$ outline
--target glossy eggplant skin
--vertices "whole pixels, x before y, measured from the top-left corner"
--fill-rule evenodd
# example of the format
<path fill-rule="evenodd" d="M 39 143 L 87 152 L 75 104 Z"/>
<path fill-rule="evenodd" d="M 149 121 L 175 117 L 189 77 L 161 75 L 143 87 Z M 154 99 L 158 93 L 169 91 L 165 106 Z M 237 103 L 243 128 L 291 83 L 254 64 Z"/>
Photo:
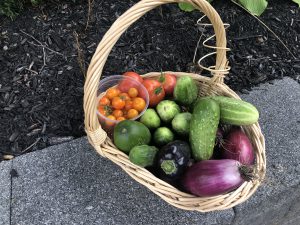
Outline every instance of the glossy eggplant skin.
<path fill-rule="evenodd" d="M 189 163 L 191 159 L 191 150 L 189 144 L 186 142 L 178 140 L 171 142 L 161 148 L 158 153 L 157 161 L 157 165 L 156 165 L 159 177 L 167 182 L 172 183 L 180 178 L 184 173 L 187 168 Z"/>
<path fill-rule="evenodd" d="M 204 160 L 196 163 L 192 166 L 187 169 L 185 173 L 181 182 L 185 190 L 197 196 L 205 197 L 214 196 L 227 193 L 239 187 L 243 182 L 247 180 L 251 180 L 251 175 L 253 175 L 253 171 L 250 167 L 242 165 L 237 161 L 232 159 L 221 159 L 219 160 Z"/>

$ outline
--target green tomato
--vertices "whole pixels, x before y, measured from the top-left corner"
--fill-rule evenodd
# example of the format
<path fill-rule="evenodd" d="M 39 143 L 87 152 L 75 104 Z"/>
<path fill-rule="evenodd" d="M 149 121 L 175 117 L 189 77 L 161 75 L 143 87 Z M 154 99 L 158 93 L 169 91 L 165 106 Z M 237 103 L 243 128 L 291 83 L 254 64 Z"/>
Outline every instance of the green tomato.
<path fill-rule="evenodd" d="M 184 112 L 184 113 L 177 114 L 172 121 L 172 126 L 173 130 L 177 132 L 178 134 L 183 135 L 187 135 L 189 132 L 190 126 L 190 122 L 192 115 L 192 114 L 188 112 Z"/>
<path fill-rule="evenodd" d="M 156 109 L 161 119 L 165 122 L 170 122 L 176 115 L 180 113 L 180 107 L 173 101 L 167 100 L 163 100 L 157 105 Z"/>
<path fill-rule="evenodd" d="M 162 146 L 168 143 L 173 141 L 174 139 L 174 135 L 172 131 L 169 128 L 165 127 L 159 127 L 154 133 L 154 137 L 153 135 L 154 141 L 158 146 Z"/>
<path fill-rule="evenodd" d="M 150 129 L 154 129 L 159 127 L 161 123 L 160 119 L 158 115 L 154 109 L 148 108 L 142 116 L 140 120 L 141 124 L 142 123 Z"/>

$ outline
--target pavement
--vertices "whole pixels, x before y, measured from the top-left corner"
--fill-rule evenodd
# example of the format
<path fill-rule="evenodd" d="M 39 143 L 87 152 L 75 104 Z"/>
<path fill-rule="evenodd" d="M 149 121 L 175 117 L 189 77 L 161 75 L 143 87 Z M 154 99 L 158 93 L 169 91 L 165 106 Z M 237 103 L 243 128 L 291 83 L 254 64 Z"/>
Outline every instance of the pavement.
<path fill-rule="evenodd" d="M 207 213 L 180 210 L 166 203 L 146 188 L 133 180 L 116 165 L 98 155 L 89 144 L 85 137 L 21 156 L 9 161 L 0 163 L 0 225 L 28 225 L 61 224 L 65 225 L 78 224 L 90 225 L 103 224 L 172 224 L 231 225 L 296 225 L 300 224 L 300 122 L 300 84 L 289 78 L 276 81 L 272 84 L 264 84 L 257 87 L 247 94 L 239 95 L 244 99 L 256 105 L 260 112 L 260 124 L 266 139 L 267 169 L 266 179 L 252 197 L 245 202 L 231 209 Z"/>

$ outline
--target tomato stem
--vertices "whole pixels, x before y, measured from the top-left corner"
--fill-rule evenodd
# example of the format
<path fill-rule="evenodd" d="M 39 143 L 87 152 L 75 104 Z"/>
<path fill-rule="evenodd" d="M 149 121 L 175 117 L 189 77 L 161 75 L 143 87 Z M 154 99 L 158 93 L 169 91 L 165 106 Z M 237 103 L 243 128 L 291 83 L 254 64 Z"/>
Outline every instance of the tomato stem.
<path fill-rule="evenodd" d="M 158 80 L 159 82 L 164 83 L 165 81 L 165 76 L 163 72 L 161 72 L 161 74 Z"/>
<path fill-rule="evenodd" d="M 162 91 L 162 87 L 160 86 L 161 87 L 157 87 L 154 91 L 155 95 L 159 95 Z"/>

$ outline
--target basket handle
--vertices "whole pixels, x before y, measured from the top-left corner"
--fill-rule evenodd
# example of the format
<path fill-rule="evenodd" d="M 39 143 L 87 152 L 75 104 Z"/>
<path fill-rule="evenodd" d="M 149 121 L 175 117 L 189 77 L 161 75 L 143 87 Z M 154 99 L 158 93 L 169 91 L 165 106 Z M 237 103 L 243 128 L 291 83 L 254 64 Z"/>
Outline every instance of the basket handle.
<path fill-rule="evenodd" d="M 102 74 L 103 68 L 111 50 L 122 34 L 126 31 L 128 27 L 149 11 L 158 6 L 169 3 L 177 3 L 184 2 L 192 4 L 196 8 L 203 12 L 210 20 L 213 26 L 216 37 L 216 64 L 212 73 L 214 75 L 213 80 L 215 82 L 223 82 L 224 71 L 226 71 L 227 58 L 226 57 L 226 38 L 224 25 L 220 17 L 213 7 L 205 0 L 142 0 L 134 5 L 116 20 L 104 36 L 98 46 L 91 60 L 87 73 L 84 89 L 84 100 L 85 122 L 85 126 L 90 142 L 94 145 L 99 145 L 103 143 L 106 138 L 106 133 L 102 129 L 96 114 L 98 85 Z"/>

